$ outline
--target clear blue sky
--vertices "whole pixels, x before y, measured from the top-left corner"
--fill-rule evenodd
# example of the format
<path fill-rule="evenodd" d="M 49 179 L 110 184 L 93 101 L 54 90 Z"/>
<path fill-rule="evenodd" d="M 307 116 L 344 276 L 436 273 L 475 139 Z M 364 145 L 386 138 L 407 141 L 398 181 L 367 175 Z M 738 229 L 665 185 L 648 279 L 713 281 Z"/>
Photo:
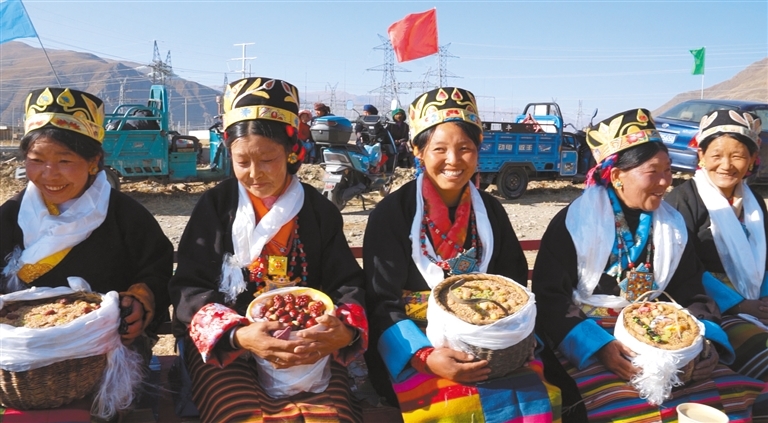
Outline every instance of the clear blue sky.
<path fill-rule="evenodd" d="M 690 75 L 694 60 L 688 50 L 707 46 L 705 87 L 727 80 L 750 64 L 768 56 L 768 1 L 430 1 L 231 1 L 111 0 L 89 1 L 24 0 L 24 4 L 46 48 L 90 52 L 106 58 L 146 63 L 152 60 L 153 40 L 157 40 L 163 60 L 170 49 L 175 72 L 180 76 L 210 86 L 221 86 L 226 71 L 230 82 L 239 78 L 240 62 L 229 60 L 242 55 L 237 43 L 256 43 L 247 47 L 247 55 L 258 57 L 247 63 L 254 75 L 282 78 L 311 93 L 338 83 L 338 90 L 362 96 L 381 85 L 382 73 L 365 70 L 384 63 L 384 52 L 372 49 L 381 44 L 378 34 L 386 36 L 387 27 L 407 14 L 437 8 L 439 44 L 451 44 L 448 70 L 461 77 L 448 82 L 475 92 L 486 120 L 492 112 L 518 111 L 528 102 L 558 100 L 568 121 L 574 122 L 581 99 L 585 124 L 594 108 L 600 108 L 599 118 L 633 107 L 657 108 L 679 92 L 700 89 L 701 77 Z M 412 72 L 397 74 L 398 81 L 420 81 L 427 70 L 438 66 L 436 56 L 398 64 Z M 400 101 L 406 105 L 419 93 L 401 94 Z M 38 46 L 36 39 L 27 39 L 28 44 Z"/>

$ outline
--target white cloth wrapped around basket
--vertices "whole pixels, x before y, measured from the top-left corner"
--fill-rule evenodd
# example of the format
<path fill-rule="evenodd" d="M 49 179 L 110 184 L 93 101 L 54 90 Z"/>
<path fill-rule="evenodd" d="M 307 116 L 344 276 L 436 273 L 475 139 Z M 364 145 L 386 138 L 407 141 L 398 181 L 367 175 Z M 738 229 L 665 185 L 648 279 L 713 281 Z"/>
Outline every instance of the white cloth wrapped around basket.
<path fill-rule="evenodd" d="M 0 369 L 11 372 L 22 372 L 40 368 L 62 361 L 107 354 L 107 365 L 101 382 L 97 389 L 91 411 L 93 415 L 103 419 L 109 419 L 120 410 L 128 408 L 133 401 L 135 389 L 143 379 L 141 355 L 123 346 L 118 330 L 120 319 L 120 302 L 118 293 L 113 291 L 102 295 L 100 308 L 60 326 L 33 329 L 0 324 L 0 337 L 2 344 L 0 351 Z M 36 287 L 0 296 L 0 310 L 6 303 L 58 297 L 79 292 L 91 292 L 89 284 L 80 277 L 68 277 L 69 287 Z"/>

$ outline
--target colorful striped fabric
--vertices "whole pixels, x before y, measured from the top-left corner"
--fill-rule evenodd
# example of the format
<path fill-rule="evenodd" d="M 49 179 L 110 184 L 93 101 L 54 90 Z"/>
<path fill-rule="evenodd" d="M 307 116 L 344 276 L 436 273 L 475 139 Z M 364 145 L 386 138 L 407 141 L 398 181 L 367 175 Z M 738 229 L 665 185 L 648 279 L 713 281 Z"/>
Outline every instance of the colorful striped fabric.
<path fill-rule="evenodd" d="M 764 381 L 768 383 L 768 332 L 754 324 L 735 316 L 724 316 L 721 322 L 721 326 L 726 333 L 736 353 L 736 358 L 730 368 L 738 373 Z"/>
<path fill-rule="evenodd" d="M 672 397 L 659 406 L 652 406 L 640 397 L 634 388 L 598 362 L 580 370 L 576 369 L 560 352 L 556 351 L 558 358 L 571 377 L 575 380 L 587 410 L 590 422 L 631 422 L 635 423 L 654 422 L 677 422 L 676 406 L 684 402 L 694 402 L 709 405 L 725 412 L 732 423 L 752 422 L 751 412 L 753 403 L 764 388 L 763 382 L 737 374 L 727 367 L 721 364 L 716 367 L 708 380 L 701 382 L 690 382 L 682 387 L 673 389 Z"/>
<path fill-rule="evenodd" d="M 485 423 L 536 423 L 561 422 L 561 398 L 559 389 L 544 382 L 541 362 L 535 361 L 519 369 L 507 377 L 475 385 L 464 385 L 445 379 L 416 372 L 404 381 L 392 384 L 398 398 L 405 423 L 445 423 L 462 422 Z"/>
<path fill-rule="evenodd" d="M 303 393 L 287 398 L 277 399 L 269 397 L 259 385 L 257 381 L 256 361 L 239 358 L 225 368 L 220 368 L 203 363 L 200 355 L 192 344 L 188 342 L 186 357 L 193 388 L 193 399 L 201 414 L 200 418 L 203 423 L 277 423 L 354 423 L 362 421 L 362 412 L 352 397 L 349 380 L 346 368 L 331 359 L 332 378 L 328 387 L 323 393 Z"/>

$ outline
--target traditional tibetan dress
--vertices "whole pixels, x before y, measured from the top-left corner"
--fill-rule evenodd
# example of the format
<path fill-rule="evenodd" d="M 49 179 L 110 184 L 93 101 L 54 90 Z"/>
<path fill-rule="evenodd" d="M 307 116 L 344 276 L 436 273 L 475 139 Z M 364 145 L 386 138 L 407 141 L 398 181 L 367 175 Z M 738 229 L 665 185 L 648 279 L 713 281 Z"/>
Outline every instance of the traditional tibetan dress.
<path fill-rule="evenodd" d="M 473 385 L 465 385 L 418 371 L 410 365 L 411 358 L 420 350 L 432 346 L 424 332 L 426 325 L 426 305 L 431 289 L 449 274 L 481 272 L 503 275 L 521 283 L 527 280 L 527 262 L 505 211 L 499 202 L 470 184 L 465 189 L 459 205 L 454 209 L 446 208 L 428 178 L 420 176 L 383 200 L 371 214 L 364 239 L 364 265 L 368 283 L 366 292 L 374 347 L 368 350 L 366 357 L 372 380 L 380 393 L 394 403 L 398 402 L 406 422 L 547 422 L 560 420 L 560 391 L 543 380 L 541 362 L 530 362 L 507 377 Z"/>
<path fill-rule="evenodd" d="M 193 398 L 204 422 L 256 422 L 267 421 L 296 422 L 358 422 L 362 420 L 361 411 L 352 398 L 345 366 L 361 354 L 367 346 L 367 322 L 363 308 L 363 273 L 353 256 L 343 233 L 343 222 L 339 211 L 312 187 L 302 184 L 292 175 L 285 191 L 276 199 L 261 200 L 250 196 L 236 178 L 224 181 L 203 195 L 194 210 L 180 242 L 178 268 L 170 284 L 171 296 L 175 307 L 174 334 L 185 341 L 187 365 L 192 379 Z M 257 383 L 256 362 L 245 350 L 235 350 L 227 334 L 237 326 L 247 324 L 244 314 L 254 296 L 272 288 L 294 285 L 315 288 L 327 294 L 337 305 L 336 315 L 345 323 L 360 330 L 361 336 L 357 342 L 335 353 L 331 362 L 332 377 L 327 389 L 320 393 L 302 393 L 286 398 L 273 398 Z"/>
<path fill-rule="evenodd" d="M 766 259 L 766 234 L 768 230 L 765 202 L 743 182 L 737 185 L 734 200 L 730 203 L 711 182 L 705 170 L 699 170 L 692 179 L 675 188 L 666 198 L 681 213 L 692 236 L 691 240 L 702 263 L 707 271 L 704 275 L 704 287 L 708 295 L 714 299 L 721 311 L 729 310 L 745 299 L 757 299 L 768 297 L 768 263 Z M 753 317 L 749 315 L 725 315 L 720 323 L 735 350 L 736 358 L 729 366 L 736 372 L 768 382 L 768 329 Z"/>
<path fill-rule="evenodd" d="M 676 406 L 684 402 L 704 403 L 724 411 L 733 422 L 751 421 L 752 404 L 763 388 L 763 382 L 736 374 L 724 364 L 718 364 L 708 380 L 691 382 L 672 390 L 672 397 L 659 406 L 651 405 L 628 383 L 602 365 L 595 355 L 599 349 L 615 339 L 612 334 L 619 311 L 640 294 L 649 290 L 657 291 L 649 298 L 658 297 L 664 292 L 704 323 L 706 336 L 716 347 L 722 363 L 732 363 L 734 356 L 733 349 L 719 324 L 719 313 L 713 301 L 706 296 L 701 281 L 703 270 L 687 237 L 685 223 L 679 213 L 663 201 L 654 213 L 629 209 L 618 200 L 612 188 L 593 186 L 585 190 L 584 194 L 555 216 L 543 236 L 533 273 L 533 289 L 537 299 L 537 332 L 555 353 L 545 357 L 548 378 L 562 388 L 566 407 L 585 407 L 590 422 L 615 421 L 650 422 L 677 421 Z"/>
<path fill-rule="evenodd" d="M 149 314 L 145 328 L 150 332 L 168 318 L 169 297 L 167 291 L 167 281 L 171 278 L 173 262 L 173 247 L 152 215 L 140 204 L 123 193 L 112 190 L 103 171 L 97 174 L 93 183 L 81 196 L 58 206 L 46 204 L 36 186 L 30 182 L 26 189 L 9 200 L 0 207 L 0 254 L 2 270 L 0 277 L 0 294 L 38 286 L 53 287 L 68 286 L 67 277 L 78 276 L 87 281 L 94 292 L 118 291 L 137 298 Z"/>

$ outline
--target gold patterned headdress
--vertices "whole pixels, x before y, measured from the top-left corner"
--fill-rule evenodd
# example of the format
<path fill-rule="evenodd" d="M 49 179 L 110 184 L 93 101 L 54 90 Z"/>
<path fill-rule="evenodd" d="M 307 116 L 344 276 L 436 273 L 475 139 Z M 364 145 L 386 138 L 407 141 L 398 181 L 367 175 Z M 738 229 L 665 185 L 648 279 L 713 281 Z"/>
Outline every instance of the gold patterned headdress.
<path fill-rule="evenodd" d="M 449 121 L 464 121 L 476 125 L 482 130 L 482 123 L 479 117 L 475 97 L 471 92 L 464 89 L 453 87 L 441 87 L 422 94 L 412 102 L 409 108 L 410 136 L 411 142 L 421 132 L 437 124 Z"/>
<path fill-rule="evenodd" d="M 25 135 L 31 131 L 45 127 L 50 126 L 82 134 L 101 143 L 104 137 L 104 109 L 102 100 L 92 94 L 68 88 L 47 87 L 33 91 L 28 95 L 25 104 L 25 120 L 24 125 Z"/>
<path fill-rule="evenodd" d="M 278 79 L 261 77 L 251 77 L 232 82 L 226 87 L 223 104 L 223 125 L 225 130 L 233 124 L 241 121 L 263 119 L 285 123 L 293 127 L 298 128 L 299 95 L 296 87 L 289 83 Z"/>
<path fill-rule="evenodd" d="M 626 149 L 648 142 L 662 142 L 648 109 L 633 109 L 612 116 L 587 129 L 586 134 L 588 144 L 597 163 L 601 162 L 607 157 Z"/>

